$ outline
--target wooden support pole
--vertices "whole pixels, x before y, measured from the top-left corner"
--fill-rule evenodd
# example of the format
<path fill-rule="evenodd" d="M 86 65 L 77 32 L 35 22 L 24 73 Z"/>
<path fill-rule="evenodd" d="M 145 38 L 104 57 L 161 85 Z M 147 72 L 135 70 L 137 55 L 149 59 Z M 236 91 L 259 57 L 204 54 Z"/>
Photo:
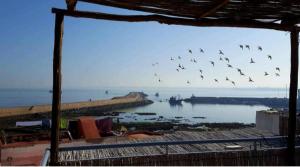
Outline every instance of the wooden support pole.
<path fill-rule="evenodd" d="M 297 102 L 298 72 L 298 62 L 299 56 L 298 58 L 299 40 L 298 42 L 299 35 L 299 31 L 296 29 L 292 29 L 291 32 L 290 36 L 291 44 L 291 63 L 290 80 L 289 101 L 289 109 L 288 130 L 288 160 L 289 165 L 295 165 L 295 140 L 296 134 L 295 136 L 296 130 L 296 120 Z"/>
<path fill-rule="evenodd" d="M 59 131 L 60 119 L 61 111 L 60 113 L 61 101 L 61 69 L 62 49 L 63 29 L 63 25 L 64 15 L 60 14 L 56 14 L 55 23 L 55 36 L 54 43 L 53 64 L 53 86 L 52 107 L 52 118 L 51 135 L 51 139 L 50 160 L 50 165 L 55 165 L 55 166 L 59 165 L 58 162 L 58 157 L 59 135 Z"/>

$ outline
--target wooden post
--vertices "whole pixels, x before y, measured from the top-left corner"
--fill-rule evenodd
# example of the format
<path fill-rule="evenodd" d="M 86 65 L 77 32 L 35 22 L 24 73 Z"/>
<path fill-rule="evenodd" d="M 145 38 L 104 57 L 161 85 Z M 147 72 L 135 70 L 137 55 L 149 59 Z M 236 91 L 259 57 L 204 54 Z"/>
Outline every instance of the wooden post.
<path fill-rule="evenodd" d="M 298 37 L 299 39 L 299 34 L 298 30 L 295 28 L 291 30 L 290 38 L 291 40 L 291 63 L 290 80 L 289 101 L 289 108 L 288 129 L 288 160 L 289 158 L 288 164 L 291 165 L 295 165 L 295 141 L 296 125 L 296 121 L 297 101 L 297 95 L 298 89 L 297 91 L 298 83 L 298 54 L 299 44 Z"/>
<path fill-rule="evenodd" d="M 60 117 L 61 113 L 60 114 L 61 98 L 61 69 L 62 49 L 63 29 L 63 25 L 64 15 L 62 14 L 56 14 L 55 23 L 55 36 L 54 43 L 53 64 L 53 85 L 52 106 L 52 118 L 51 135 L 51 139 L 50 160 L 50 165 L 55 165 L 55 166 L 59 165 L 58 162 L 58 156 L 59 136 L 60 132 L 59 134 Z"/>

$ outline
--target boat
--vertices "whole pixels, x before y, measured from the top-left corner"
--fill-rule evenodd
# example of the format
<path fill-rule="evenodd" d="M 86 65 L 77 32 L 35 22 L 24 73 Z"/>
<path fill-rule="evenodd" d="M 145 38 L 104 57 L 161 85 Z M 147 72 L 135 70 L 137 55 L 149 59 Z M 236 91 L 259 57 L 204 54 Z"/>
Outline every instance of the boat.
<path fill-rule="evenodd" d="M 170 97 L 169 101 L 170 105 L 182 105 L 182 99 L 178 96 L 173 96 L 171 97 Z"/>

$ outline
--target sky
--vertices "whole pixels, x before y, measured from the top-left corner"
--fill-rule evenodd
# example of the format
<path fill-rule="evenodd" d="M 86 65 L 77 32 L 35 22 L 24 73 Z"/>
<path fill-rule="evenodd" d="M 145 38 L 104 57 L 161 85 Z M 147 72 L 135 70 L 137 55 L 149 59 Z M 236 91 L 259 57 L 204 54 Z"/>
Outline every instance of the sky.
<path fill-rule="evenodd" d="M 235 87 L 248 88 L 267 87 L 285 88 L 289 83 L 290 59 L 290 52 L 289 33 L 271 30 L 236 28 L 208 28 L 185 26 L 165 25 L 154 22 L 140 23 L 132 23 L 65 17 L 64 30 L 62 64 L 62 82 L 63 88 L 89 88 L 112 87 L 227 87 L 234 87 L 231 83 L 225 81 L 226 76 L 237 83 Z M 0 11 L 0 88 L 52 88 L 52 66 L 55 16 L 51 13 L 51 7 L 66 8 L 64 0 L 50 0 L 46 1 L 36 0 L 11 0 L 1 2 Z M 121 14 L 137 14 L 138 12 L 83 3 L 79 3 L 76 9 Z M 228 68 L 225 62 L 219 61 L 219 52 L 220 48 L 229 59 L 233 69 Z M 247 77 L 241 77 L 235 68 L 241 68 L 244 73 L 253 79 L 255 83 L 249 83 Z M 238 48 L 240 44 L 250 44 L 251 50 Z M 275 67 L 280 67 L 280 77 L 275 77 Z M 185 66 L 186 70 L 176 71 L 179 63 Z M 199 69 L 203 70 L 204 79 L 201 81 Z M 256 63 L 252 64 L 248 63 L 252 57 Z M 258 51 L 257 46 L 262 46 L 263 51 Z M 196 59 L 197 63 L 191 63 L 192 57 Z M 215 61 L 215 66 L 210 65 L 209 61 Z M 269 72 L 269 76 L 264 76 L 264 71 Z M 267 55 L 272 55 L 272 60 L 268 59 Z M 199 48 L 203 49 L 205 53 L 200 53 Z M 193 50 L 192 54 L 188 53 L 188 49 Z M 220 83 L 214 82 L 215 77 Z M 152 66 L 157 61 L 158 65 Z M 178 60 L 179 55 L 182 59 Z M 158 76 L 154 76 L 155 72 Z"/>

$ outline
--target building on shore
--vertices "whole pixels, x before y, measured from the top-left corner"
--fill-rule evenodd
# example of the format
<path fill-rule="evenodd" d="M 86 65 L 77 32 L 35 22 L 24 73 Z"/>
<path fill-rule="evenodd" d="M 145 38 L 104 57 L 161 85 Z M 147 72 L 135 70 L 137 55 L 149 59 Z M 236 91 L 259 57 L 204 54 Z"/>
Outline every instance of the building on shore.
<path fill-rule="evenodd" d="M 256 128 L 262 130 L 267 130 L 277 135 L 286 136 L 288 133 L 288 112 L 275 110 L 273 109 L 269 109 L 271 110 L 267 110 L 257 111 L 256 114 Z M 300 116 L 297 116 L 296 129 L 296 134 L 300 134 Z"/>

